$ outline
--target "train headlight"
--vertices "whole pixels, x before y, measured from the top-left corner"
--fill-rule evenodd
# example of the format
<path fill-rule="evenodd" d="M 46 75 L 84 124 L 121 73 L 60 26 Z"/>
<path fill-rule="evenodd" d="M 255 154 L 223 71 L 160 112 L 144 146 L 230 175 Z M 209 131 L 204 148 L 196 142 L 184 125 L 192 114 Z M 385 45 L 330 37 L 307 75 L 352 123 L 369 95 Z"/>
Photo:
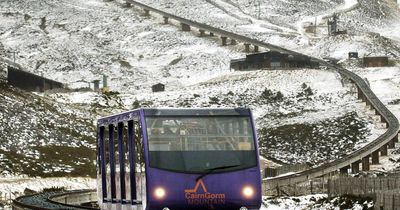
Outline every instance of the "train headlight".
<path fill-rule="evenodd" d="M 254 189 L 250 186 L 246 186 L 244 187 L 243 187 L 242 191 L 242 195 L 246 198 L 248 199 L 253 197 L 255 192 L 254 193 Z"/>
<path fill-rule="evenodd" d="M 160 200 L 164 198 L 165 198 L 166 194 L 166 193 L 165 189 L 161 187 L 157 187 L 154 191 L 154 196 L 155 198 Z"/>

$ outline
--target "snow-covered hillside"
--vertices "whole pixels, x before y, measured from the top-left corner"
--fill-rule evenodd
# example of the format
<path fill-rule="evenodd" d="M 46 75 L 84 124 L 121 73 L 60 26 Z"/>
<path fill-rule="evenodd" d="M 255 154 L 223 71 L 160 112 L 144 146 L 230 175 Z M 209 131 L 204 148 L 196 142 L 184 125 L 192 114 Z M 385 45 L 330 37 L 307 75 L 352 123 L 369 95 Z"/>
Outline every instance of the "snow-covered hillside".
<path fill-rule="evenodd" d="M 172 3 L 166 0 L 156 1 L 142 0 L 146 3 L 178 15 L 219 27 L 223 21 L 216 21 L 215 15 L 220 14 L 226 15 L 237 21 L 233 24 L 227 23 L 223 28 L 277 45 L 318 57 L 332 57 L 341 59 L 346 58 L 348 51 L 360 51 L 361 56 L 372 53 L 380 55 L 389 55 L 395 58 L 399 58 L 399 37 L 395 31 L 399 31 L 400 27 L 398 20 L 400 16 L 400 10 L 394 1 L 387 0 L 383 1 L 353 0 L 339 0 L 323 1 L 319 0 L 301 1 L 283 1 L 279 0 L 269 1 L 235 0 L 216 0 L 187 2 L 178 0 Z M 333 38 L 327 36 L 327 19 L 335 13 L 339 15 L 339 21 L 338 25 L 341 30 L 347 30 L 348 34 Z M 303 24 L 307 22 L 313 24 L 317 17 L 318 31 L 317 39 L 313 33 L 308 36 L 304 36 Z M 189 8 L 188 4 L 193 4 L 204 9 L 197 10 L 194 14 Z M 248 20 L 246 24 L 242 23 L 243 19 Z"/>
<path fill-rule="evenodd" d="M 86 87 L 88 82 L 101 78 L 103 74 L 108 75 L 110 88 L 115 93 L 107 95 L 93 92 L 48 93 L 39 95 L 59 106 L 70 106 L 80 110 L 84 119 L 91 118 L 91 123 L 82 124 L 87 131 L 83 133 L 87 138 L 94 139 L 92 122 L 97 117 L 141 106 L 148 107 L 228 107 L 245 106 L 254 109 L 263 155 L 289 163 L 306 162 L 321 163 L 343 155 L 369 141 L 384 131 L 370 114 L 366 113 L 363 105 L 358 104 L 352 88 L 343 84 L 340 77 L 337 73 L 325 70 L 312 70 L 308 69 L 242 72 L 232 72 L 229 68 L 230 59 L 245 56 L 241 46 L 221 47 L 218 38 L 198 38 L 195 33 L 183 32 L 173 25 L 162 25 L 160 18 L 142 16 L 142 10 L 124 7 L 121 2 L 106 2 L 98 0 L 78 1 L 33 0 L 29 2 L 23 1 L 0 1 L 0 41 L 3 46 L 2 55 L 11 58 L 13 50 L 17 52 L 16 61 L 31 71 L 65 83 L 72 88 Z M 304 47 L 305 38 L 298 33 L 294 19 L 286 24 L 282 24 L 261 16 L 261 21 L 244 7 L 246 2 L 215 1 L 173 2 L 156 1 L 148 3 L 182 16 L 271 42 L 271 43 L 294 49 Z M 328 7 L 340 6 L 345 2 L 335 1 L 314 1 L 309 1 L 310 10 L 302 10 L 301 17 Z M 166 83 L 166 92 L 158 93 L 151 93 L 151 85 L 159 82 Z M 318 45 L 303 48 L 311 54 L 319 52 Z M 71 139 L 58 139 L 54 144 L 62 147 L 65 142 L 76 142 Z M 17 145 L 23 143 L 23 138 L 9 140 L 11 144 Z M 284 19 L 288 15 L 282 10 L 276 9 L 276 13 Z M 47 114 L 55 118 L 58 112 L 72 112 L 68 109 Z M 93 149 L 93 142 L 84 142 L 83 145 Z M 63 160 L 53 168 L 63 167 Z M 33 134 L 37 136 L 40 131 L 33 129 Z M 326 45 L 324 50 L 330 51 L 330 46 Z M 225 5 L 227 9 L 221 10 L 221 5 Z M 324 144 L 320 144 L 320 139 L 324 139 Z M 3 109 L 11 110 L 10 105 Z M 282 2 L 275 5 L 289 4 Z M 198 7 L 193 13 L 193 6 Z M 309 148 L 305 145 L 316 145 Z M 351 125 L 355 129 L 347 129 Z M 7 121 L 9 116 L 2 118 Z"/>
<path fill-rule="evenodd" d="M 95 136 L 92 121 L 84 112 L 71 106 L 47 100 L 30 93 L 25 92 L 11 87 L 3 82 L 0 81 L 0 159 L 0 167 L 1 175 L 24 174 L 31 176 L 63 176 L 67 175 L 76 176 L 95 176 L 95 167 L 94 160 L 95 156 L 94 149 Z"/>
<path fill-rule="evenodd" d="M 139 107 L 250 107 L 255 115 L 262 155 L 280 163 L 309 163 L 316 165 L 333 160 L 361 147 L 385 131 L 381 123 L 365 105 L 356 100 L 355 89 L 343 81 L 338 73 L 325 69 L 263 70 L 244 72 L 234 72 L 229 69 L 230 59 L 245 57 L 242 44 L 221 47 L 219 37 L 198 38 L 198 31 L 184 32 L 176 25 L 164 25 L 160 17 L 145 17 L 140 9 L 124 7 L 123 1 L 85 0 L 36 0 L 24 1 L 2 0 L 0 4 L 0 57 L 6 57 L 12 60 L 15 51 L 16 61 L 30 71 L 67 84 L 73 91 L 64 92 L 28 93 L 11 87 L 0 80 L 0 171 L 8 178 L 0 179 L 0 193 L 22 192 L 26 186 L 39 190 L 44 187 L 63 186 L 70 188 L 94 187 L 93 179 L 39 179 L 9 178 L 18 174 L 33 176 L 93 176 L 95 164 L 95 121 L 98 117 Z M 285 0 L 258 1 L 250 0 L 196 0 L 190 1 L 140 0 L 145 3 L 177 15 L 317 57 L 340 59 L 341 63 L 368 80 L 372 88 L 386 105 L 400 118 L 399 64 L 394 61 L 395 67 L 364 69 L 346 60 L 348 51 L 357 51 L 361 55 L 389 55 L 392 60 L 400 57 L 400 14 L 399 7 L 392 0 L 309 0 L 305 1 Z M 297 208 L 332 209 L 342 205 L 341 197 L 330 200 L 323 195 L 295 198 L 265 199 L 266 209 L 292 209 Z M 103 74 L 108 76 L 111 93 L 105 94 L 89 91 L 77 91 L 96 79 L 101 79 Z M 372 166 L 373 171 L 399 170 L 400 152 L 397 148 L 390 157 L 381 159 L 382 165 Z M 326 36 L 326 18 L 339 13 L 339 29 L 348 30 L 348 34 L 331 37 Z M 316 20 L 319 27 L 316 34 L 306 32 L 302 26 Z M 166 84 L 166 92 L 152 93 L 151 86 L 159 82 Z M 352 204 L 355 209 L 372 205 L 368 202 Z M 0 75 L 4 75 L 4 65 L 0 64 Z"/>

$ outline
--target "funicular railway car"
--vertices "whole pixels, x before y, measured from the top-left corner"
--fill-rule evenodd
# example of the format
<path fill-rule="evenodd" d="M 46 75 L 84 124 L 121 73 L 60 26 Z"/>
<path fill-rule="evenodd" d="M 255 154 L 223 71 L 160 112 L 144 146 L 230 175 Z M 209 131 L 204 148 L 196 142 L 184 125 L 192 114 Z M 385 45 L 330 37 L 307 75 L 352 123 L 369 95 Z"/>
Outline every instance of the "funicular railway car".
<path fill-rule="evenodd" d="M 101 209 L 179 210 L 196 210 L 219 209 L 234 210 L 259 209 L 261 204 L 261 181 L 258 157 L 258 150 L 253 120 L 250 109 L 140 109 L 99 119 L 97 143 L 98 149 L 98 188 L 99 204 Z"/>

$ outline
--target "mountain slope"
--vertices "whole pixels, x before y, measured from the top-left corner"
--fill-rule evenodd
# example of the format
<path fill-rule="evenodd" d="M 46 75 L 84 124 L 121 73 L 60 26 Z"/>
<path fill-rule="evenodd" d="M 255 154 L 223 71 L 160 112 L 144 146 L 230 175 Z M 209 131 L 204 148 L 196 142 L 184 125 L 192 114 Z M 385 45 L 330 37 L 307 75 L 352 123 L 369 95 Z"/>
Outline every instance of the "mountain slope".
<path fill-rule="evenodd" d="M 83 114 L 78 110 L 74 109 L 69 106 L 52 102 L 30 93 L 25 92 L 9 86 L 3 82 L 0 82 L 0 125 L 0 171 L 4 173 L 26 174 L 32 176 L 61 176 L 65 175 L 78 176 L 95 176 L 94 169 L 95 150 L 94 146 L 95 138 L 94 126 L 92 120 L 83 118 Z"/>

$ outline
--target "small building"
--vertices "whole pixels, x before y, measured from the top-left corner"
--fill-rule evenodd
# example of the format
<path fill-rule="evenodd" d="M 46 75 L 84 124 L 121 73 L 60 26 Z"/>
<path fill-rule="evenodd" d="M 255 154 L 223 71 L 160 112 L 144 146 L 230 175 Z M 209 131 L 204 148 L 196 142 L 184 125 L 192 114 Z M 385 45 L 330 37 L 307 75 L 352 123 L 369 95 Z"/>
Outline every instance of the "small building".
<path fill-rule="evenodd" d="M 64 85 L 62 83 L 40 76 L 36 75 L 32 73 L 28 72 L 9 66 L 6 68 L 8 69 L 7 80 L 8 84 L 9 84 L 27 91 L 31 91 L 44 92 L 44 91 L 58 88 L 64 88 Z"/>
<path fill-rule="evenodd" d="M 100 89 L 100 80 L 94 80 L 92 81 L 94 85 L 93 91 L 94 90 L 95 91 L 99 91 Z"/>
<path fill-rule="evenodd" d="M 357 58 L 355 59 L 359 58 L 358 53 L 359 52 L 349 52 L 348 54 L 348 58 L 350 59 L 353 58 Z"/>
<path fill-rule="evenodd" d="M 161 83 L 158 83 L 152 86 L 152 92 L 160 92 L 165 91 L 165 85 Z"/>
<path fill-rule="evenodd" d="M 389 65 L 389 60 L 387 56 L 379 56 L 377 57 L 364 57 L 363 59 L 363 63 L 364 67 L 384 67 Z"/>
<path fill-rule="evenodd" d="M 275 51 L 270 51 L 266 52 L 246 55 L 246 58 L 238 59 L 231 60 L 230 67 L 231 69 L 240 70 L 251 70 L 264 68 L 277 69 L 303 68 L 315 68 L 319 66 L 318 62 L 313 62 L 308 58 L 304 56 L 290 55 L 282 53 Z"/>

